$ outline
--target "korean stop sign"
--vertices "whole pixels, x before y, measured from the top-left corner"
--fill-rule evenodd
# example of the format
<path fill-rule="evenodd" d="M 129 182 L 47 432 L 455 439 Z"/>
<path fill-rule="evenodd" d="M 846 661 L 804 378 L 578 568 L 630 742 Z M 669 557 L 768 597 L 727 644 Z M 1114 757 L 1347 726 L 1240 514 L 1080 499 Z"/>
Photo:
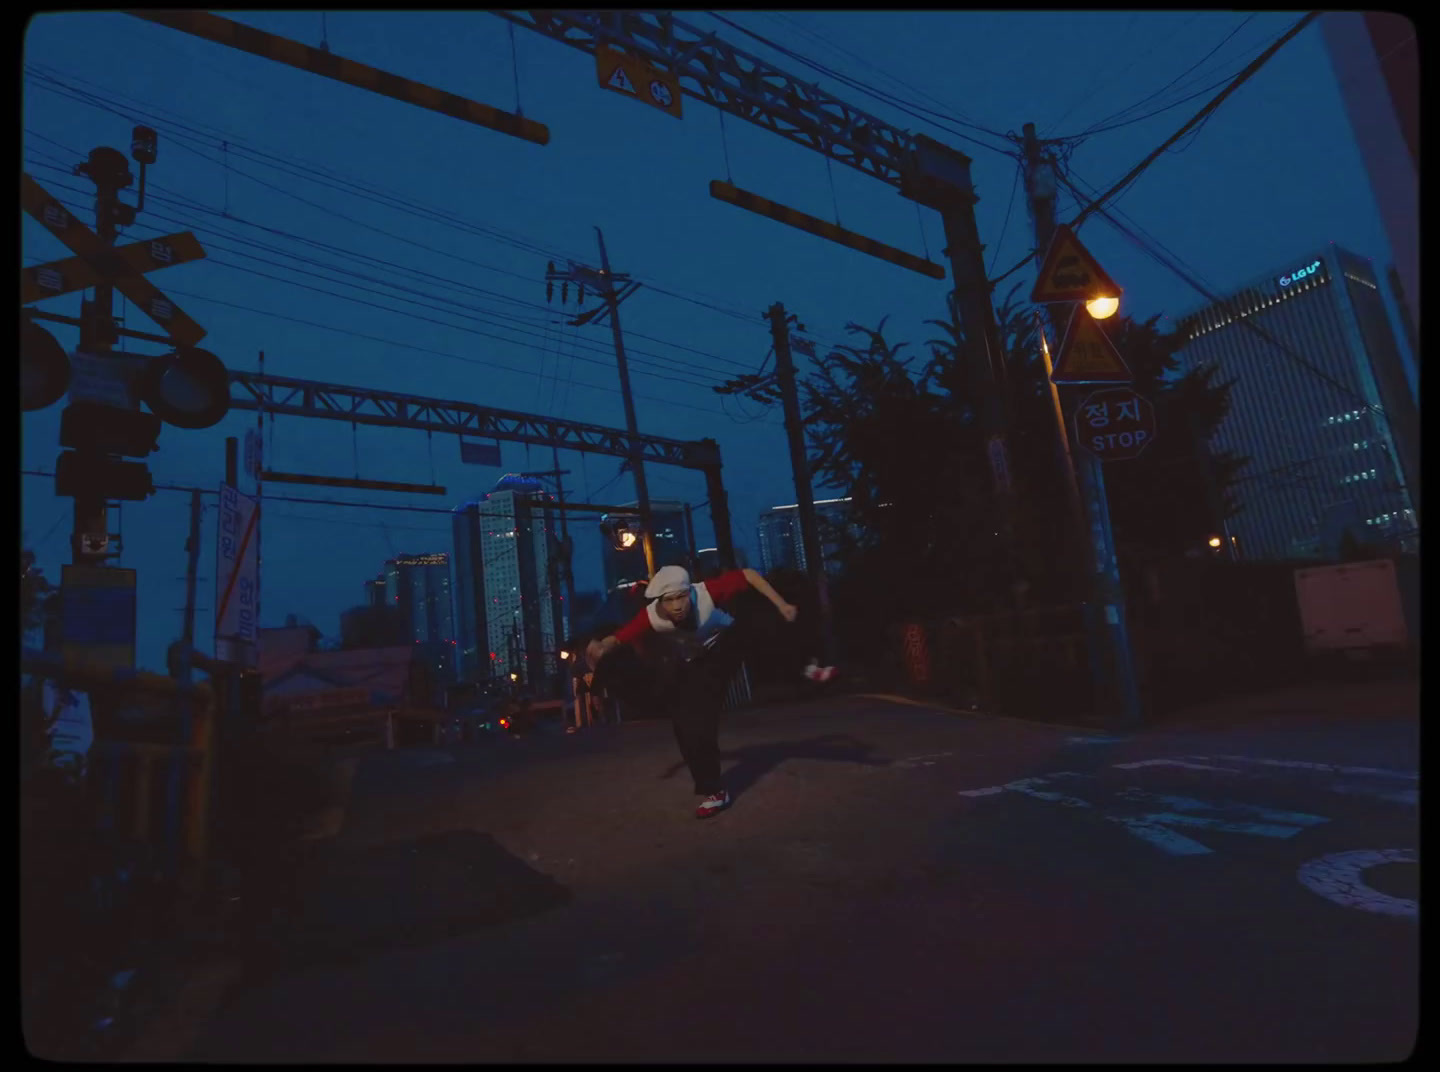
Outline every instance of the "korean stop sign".
<path fill-rule="evenodd" d="M 1074 422 L 1077 443 L 1103 461 L 1135 459 L 1156 435 L 1156 422 L 1152 402 L 1129 387 L 1112 387 L 1095 391 L 1083 399 L 1075 411 Z"/>

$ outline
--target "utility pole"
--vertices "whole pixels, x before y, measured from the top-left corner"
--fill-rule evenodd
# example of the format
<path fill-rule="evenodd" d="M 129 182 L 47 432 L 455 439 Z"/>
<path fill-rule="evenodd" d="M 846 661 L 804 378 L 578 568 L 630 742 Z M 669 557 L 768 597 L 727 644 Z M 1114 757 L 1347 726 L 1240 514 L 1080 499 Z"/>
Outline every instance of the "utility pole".
<path fill-rule="evenodd" d="M 186 593 L 182 632 L 182 647 L 180 655 L 179 677 L 184 683 L 191 680 L 192 659 L 191 655 L 195 638 L 196 589 L 200 550 L 201 519 L 202 507 L 200 489 L 191 489 L 189 534 L 186 543 L 187 558 Z"/>
<path fill-rule="evenodd" d="M 1118 701 L 1121 724 L 1128 729 L 1140 725 L 1142 716 L 1126 620 L 1126 605 L 1111 526 L 1101 461 L 1083 449 L 1075 457 L 1080 496 L 1086 523 L 1082 529 L 1087 555 L 1085 574 L 1087 579 L 1086 624 L 1090 639 L 1092 669 L 1102 684 L 1102 702 Z M 1038 257 L 1043 261 L 1055 231 L 1055 162 L 1043 152 L 1033 122 L 1022 127 L 1026 185 L 1032 212 Z M 1061 338 L 1053 311 L 1048 310 L 1053 337 Z M 1069 432 L 1063 421 L 1058 433 L 1068 439 Z"/>
<path fill-rule="evenodd" d="M 119 201 L 119 191 L 133 181 L 125 157 L 114 148 L 98 147 L 90 151 L 87 162 L 76 167 L 76 172 L 89 178 L 95 185 L 96 234 L 107 250 L 113 249 L 120 223 L 134 221 L 134 210 Z M 101 564 L 107 556 L 108 530 L 107 502 L 102 489 L 90 487 L 76 493 L 71 555 L 75 564 Z M 111 358 L 111 347 L 118 337 L 113 312 L 113 285 L 108 276 L 101 275 L 95 286 L 95 299 L 82 305 L 81 350 L 103 361 Z M 92 454 L 83 449 L 77 453 Z"/>
<path fill-rule="evenodd" d="M 776 360 L 776 379 L 781 399 L 807 571 L 817 596 L 823 661 L 828 665 L 834 662 L 833 635 L 827 583 L 814 506 L 809 462 L 805 450 L 803 427 L 798 401 L 795 371 L 790 346 L 789 324 L 795 318 L 787 315 L 782 303 L 776 302 L 768 311 Z"/>
<path fill-rule="evenodd" d="M 595 287 L 605 304 L 598 310 L 582 314 L 570 322 L 574 325 L 582 325 L 609 316 L 611 323 L 630 448 L 628 463 L 634 476 L 642 530 L 642 543 L 648 576 L 653 577 L 656 569 L 653 543 L 651 509 L 630 382 L 621 326 L 618 314 L 618 305 L 640 286 L 625 275 L 617 275 L 611 271 L 602 232 L 597 225 L 596 230 L 601 262 L 599 271 L 571 262 L 567 270 L 557 272 L 552 262 L 547 272 L 547 297 L 553 289 L 553 282 L 560 279 L 563 284 L 578 283 L 582 295 L 587 284 Z M 623 292 L 616 283 L 625 285 Z"/>

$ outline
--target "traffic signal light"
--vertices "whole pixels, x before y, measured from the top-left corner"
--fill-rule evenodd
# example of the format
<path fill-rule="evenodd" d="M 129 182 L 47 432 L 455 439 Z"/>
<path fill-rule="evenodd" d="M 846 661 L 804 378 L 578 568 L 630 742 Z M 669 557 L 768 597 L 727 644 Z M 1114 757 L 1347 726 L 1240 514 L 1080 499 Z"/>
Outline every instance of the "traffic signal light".
<path fill-rule="evenodd" d="M 123 461 L 111 456 L 87 452 L 65 451 L 56 460 L 56 495 L 63 497 L 95 497 L 128 501 L 142 501 L 154 493 L 154 488 L 150 471 L 144 463 Z"/>

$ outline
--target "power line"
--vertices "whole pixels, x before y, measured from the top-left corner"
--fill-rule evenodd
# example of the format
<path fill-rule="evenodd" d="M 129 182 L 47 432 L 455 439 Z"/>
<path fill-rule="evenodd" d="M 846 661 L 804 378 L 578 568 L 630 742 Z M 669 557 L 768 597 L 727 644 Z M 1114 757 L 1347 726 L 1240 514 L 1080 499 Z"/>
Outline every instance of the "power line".
<path fill-rule="evenodd" d="M 1175 107 L 1192 98 L 1186 97 L 1167 105 L 1161 109 L 1133 119 L 1125 118 L 1151 102 L 1157 100 L 1168 90 L 1185 80 L 1191 73 L 1196 71 L 1237 34 L 1256 16 L 1252 13 L 1231 30 L 1221 41 L 1202 57 L 1164 85 L 1133 104 L 1098 121 L 1075 137 L 1084 137 L 1139 121 Z M 1183 27 L 1179 27 L 1165 38 L 1173 37 Z M 1208 87 L 1192 95 L 1197 96 L 1208 91 Z M 1185 25 L 1195 21 L 1198 15 L 1192 17 Z"/>
<path fill-rule="evenodd" d="M 1089 214 L 1130 184 L 1167 149 L 1217 109 L 1220 104 L 1265 64 L 1286 43 L 1318 16 L 1319 12 L 1312 11 L 1304 16 L 1243 70 L 1212 100 L 1174 134 L 1146 157 L 1105 193 L 1091 200 L 1070 225 L 1072 230 L 1078 230 Z M 1039 250 L 1031 249 L 1022 259 L 1000 276 L 989 281 L 992 288 L 1001 281 L 1028 264 Z"/>
<path fill-rule="evenodd" d="M 868 69 L 908 93 L 926 99 L 940 107 L 943 111 L 930 114 L 953 118 L 958 122 L 969 123 L 973 129 L 995 134 L 975 122 L 968 116 L 949 102 L 943 101 L 923 89 L 905 81 L 890 72 L 871 62 L 864 56 L 848 49 L 819 32 L 781 13 L 765 12 L 767 16 L 782 24 L 787 24 L 812 40 L 845 56 L 862 67 Z"/>
<path fill-rule="evenodd" d="M 1357 400 L 1363 408 L 1383 418 L 1383 410 L 1373 405 L 1356 391 L 1310 363 L 1292 348 L 1276 338 L 1249 317 L 1240 317 L 1235 322 L 1256 334 L 1296 364 L 1352 399 Z M 1172 259 L 1159 252 L 1112 216 L 1096 202 L 1090 201 L 1086 211 L 1095 210 L 1114 227 L 1155 260 L 1172 271 L 1212 304 L 1220 302 L 1221 298 L 1195 279 L 1191 273 Z M 1088 201 L 1062 172 L 1059 179 L 1082 202 Z"/>
<path fill-rule="evenodd" d="M 948 123 L 953 122 L 1003 141 L 1003 135 L 984 127 L 948 116 L 923 107 L 910 105 L 853 77 L 842 74 L 823 64 L 808 58 L 736 23 L 715 11 L 706 11 L 711 17 L 787 56 L 848 86 L 942 129 L 963 140 L 990 150 L 1009 155 L 1009 148 L 1000 148 L 954 129 Z"/>
<path fill-rule="evenodd" d="M 1083 223 L 1088 214 L 1130 183 L 1170 146 L 1178 140 L 1195 125 L 1217 109 L 1224 101 L 1251 77 L 1291 39 L 1318 17 L 1319 12 L 1313 11 L 1301 17 L 1291 29 L 1284 34 L 1232 80 L 1228 86 L 1179 130 L 1139 163 L 1123 178 L 1108 191 L 1097 199 L 1072 222 L 1071 227 L 1077 230 Z"/>
<path fill-rule="evenodd" d="M 464 231 L 509 244 L 518 249 L 554 259 L 578 260 L 565 253 L 498 230 L 466 221 L 450 212 L 437 209 L 382 191 L 377 194 L 369 192 L 364 185 L 348 178 L 338 177 L 339 187 L 330 182 L 331 188 L 350 188 L 356 191 L 355 195 L 417 217 L 445 223 L 450 229 Z M 326 169 L 299 164 L 291 157 L 281 157 L 248 147 L 234 134 L 212 126 L 211 129 L 220 131 L 219 135 L 208 135 L 196 127 L 178 122 L 180 128 L 194 130 L 202 137 L 209 137 L 222 142 L 231 149 L 246 150 L 255 156 L 274 162 L 266 164 L 261 160 L 255 161 L 284 172 L 289 164 L 315 175 L 339 175 Z M 42 87 L 79 102 L 128 119 L 134 119 L 134 114 L 121 111 L 111 106 L 103 99 L 45 73 L 43 69 L 32 63 L 32 80 L 43 79 Z M 634 276 L 639 281 L 647 284 L 647 288 L 658 294 L 688 302 L 749 323 L 754 319 L 750 316 L 715 304 L 713 300 L 694 297 L 654 285 L 642 277 Z M 445 251 L 422 246 L 429 251 L 478 267 L 528 281 L 531 277 L 504 269 L 459 257 Z M 225 161 L 206 156 L 184 144 L 187 138 L 171 133 L 182 147 L 207 161 L 222 166 L 228 166 Z M 681 344 L 636 333 L 636 337 L 688 349 Z M 75 155 L 74 150 L 35 132 L 29 132 L 31 136 L 41 138 Z M 196 206 L 204 211 L 232 219 L 238 219 L 229 213 Z M 700 351 L 694 351 L 725 364 L 726 359 Z M 150 121 L 165 125 L 176 121 L 156 119 L 152 117 Z M 504 300 L 530 304 L 520 300 L 496 294 Z M 122 96 L 105 89 L 108 96 L 117 97 Z M 147 118 L 147 112 L 136 113 L 142 118 Z M 263 227 L 258 224 L 246 223 L 250 226 Z M 78 81 L 85 81 L 71 74 Z M 386 197 L 393 204 L 386 204 Z M 309 181 L 320 181 L 312 177 Z"/>
<path fill-rule="evenodd" d="M 282 283 L 290 287 L 295 287 L 362 305 L 368 308 L 401 314 L 412 320 L 419 320 L 471 334 L 512 344 L 525 345 L 512 338 L 489 333 L 377 304 L 372 301 L 328 290 L 309 284 L 286 279 L 255 269 L 233 264 L 220 258 L 208 257 L 209 262 L 214 265 Z M 487 325 L 505 327 L 505 325 L 497 325 L 491 320 L 393 295 L 371 288 L 328 278 L 324 280 L 347 286 L 359 291 L 392 298 L 407 303 Z M 671 375 L 664 371 L 657 371 L 653 362 L 636 362 L 646 375 L 692 386 L 708 386 L 708 380 Z M 533 369 L 519 368 L 471 359 L 463 359 L 472 363 L 530 375 L 540 375 Z M 611 363 L 596 357 L 585 357 L 577 354 L 575 359 L 609 368 Z M 242 257 L 253 260 L 262 260 L 252 255 L 216 246 L 227 252 L 234 252 Z M 519 334 L 538 337 L 532 332 L 517 328 L 506 328 Z M 296 271 L 280 264 L 271 266 L 283 271 Z M 676 370 L 690 371 L 689 366 L 679 366 Z M 175 219 L 156 213 L 156 218 Z M 590 347 L 593 353 L 604 353 L 598 349 Z M 303 262 L 309 259 L 301 257 L 295 257 Z M 181 294 L 179 290 L 172 290 L 172 293 Z M 185 224 L 184 219 L 175 222 Z M 74 202 L 64 202 L 73 206 Z"/>

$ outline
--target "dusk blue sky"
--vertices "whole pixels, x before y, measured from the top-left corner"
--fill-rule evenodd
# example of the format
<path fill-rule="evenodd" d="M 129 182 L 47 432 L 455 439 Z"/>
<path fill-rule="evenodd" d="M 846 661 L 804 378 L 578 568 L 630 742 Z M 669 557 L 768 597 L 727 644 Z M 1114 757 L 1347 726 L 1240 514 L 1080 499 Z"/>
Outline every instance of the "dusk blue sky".
<path fill-rule="evenodd" d="M 592 57 L 520 27 L 508 23 L 485 12 L 329 13 L 322 24 L 332 52 L 510 111 L 519 106 L 552 133 L 542 147 L 117 13 L 42 14 L 26 28 L 23 116 L 25 169 L 90 223 L 94 188 L 67 171 L 99 144 L 127 151 L 133 124 L 159 131 L 159 161 L 150 169 L 146 208 L 125 240 L 193 229 L 210 256 L 150 277 L 210 331 L 204 345 L 231 366 L 254 369 L 263 349 L 267 373 L 455 399 L 624 427 L 609 326 L 570 327 L 544 294 L 546 260 L 598 262 L 594 227 L 602 227 L 613 267 L 647 284 L 621 307 L 642 431 L 720 441 L 736 541 L 755 562 L 757 514 L 795 499 L 778 411 L 712 393 L 710 386 L 761 366 L 770 344 L 763 310 L 781 300 L 824 346 L 846 341 L 845 322 L 879 323 L 920 357 L 950 287 L 709 198 L 708 181 L 729 175 L 737 185 L 828 220 L 940 261 L 940 220 L 883 184 L 730 116 L 686 97 L 682 121 L 598 87 Z M 960 122 L 1003 134 L 1035 121 L 1043 138 L 1076 134 L 1197 95 L 1177 108 L 1088 137 L 1069 158 L 1075 176 L 1105 190 L 1195 113 L 1234 74 L 1296 21 L 1298 13 L 738 12 L 725 17 L 791 50 L 950 120 L 971 141 L 785 57 L 702 11 L 679 16 L 899 127 L 928 134 L 972 156 L 979 230 L 997 275 L 1030 250 L 1031 226 L 1008 143 Z M 1219 292 L 1291 266 L 1332 241 L 1388 267 L 1391 256 L 1317 25 L 1311 25 L 1117 200 L 1119 210 Z M 362 600 L 362 583 L 396 552 L 451 549 L 448 515 L 270 502 L 263 516 L 262 624 L 296 613 L 336 636 L 340 612 Z M 504 471 L 551 468 L 550 449 L 504 443 L 502 469 L 461 465 L 454 437 L 321 421 L 281 418 L 266 430 L 267 464 L 279 470 L 346 476 L 367 478 L 447 485 L 447 498 L 266 485 L 275 494 L 443 509 L 488 489 Z M 180 627 L 189 496 L 165 490 L 123 509 L 124 565 L 139 570 L 139 664 L 157 669 Z M 1179 317 L 1204 299 L 1099 219 L 1088 220 L 1080 236 L 1125 291 L 1122 313 Z M 208 431 L 165 430 L 149 464 L 157 483 L 215 488 L 223 477 L 224 439 L 255 428 L 255 414 L 237 411 Z M 50 478 L 22 476 L 24 532 L 53 581 L 67 559 L 73 502 L 56 498 Z M 574 497 L 614 504 L 635 495 L 616 458 L 560 452 Z M 54 470 L 62 404 L 23 417 L 23 469 Z M 213 625 L 215 498 L 206 498 L 197 636 L 206 650 Z M 320 44 L 319 12 L 224 13 L 271 33 Z M 707 495 L 699 472 L 651 466 L 651 496 L 701 503 Z M 599 588 L 599 534 L 577 522 L 577 586 Z M 28 217 L 22 230 L 25 265 L 69 253 Z M 78 295 L 42 302 L 46 310 L 77 315 Z M 120 299 L 128 327 L 157 330 Z M 702 547 L 713 542 L 707 510 L 696 517 Z M 1077 214 L 1062 195 L 1060 220 Z M 68 348 L 76 333 L 54 328 Z"/>

